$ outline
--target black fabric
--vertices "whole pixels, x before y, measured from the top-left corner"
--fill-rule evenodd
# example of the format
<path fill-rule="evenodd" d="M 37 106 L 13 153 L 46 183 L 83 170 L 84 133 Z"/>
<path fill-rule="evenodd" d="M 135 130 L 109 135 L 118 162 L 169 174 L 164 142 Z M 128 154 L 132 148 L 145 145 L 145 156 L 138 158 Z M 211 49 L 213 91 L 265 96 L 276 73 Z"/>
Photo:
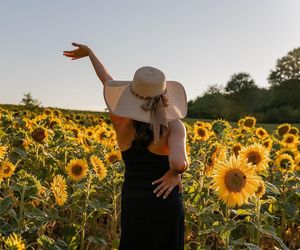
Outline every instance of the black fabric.
<path fill-rule="evenodd" d="M 152 181 L 161 178 L 169 168 L 168 156 L 155 154 L 151 152 L 146 148 L 139 148 L 133 143 L 129 149 L 122 151 L 122 155 L 125 166 L 124 183 L 122 184 L 121 203 L 121 236 L 119 250 L 184 250 L 184 209 L 182 199 L 182 195 L 179 191 L 179 186 L 177 185 L 168 196 L 165 200 L 162 195 L 158 197 L 152 192 L 160 183 L 152 185 Z"/>

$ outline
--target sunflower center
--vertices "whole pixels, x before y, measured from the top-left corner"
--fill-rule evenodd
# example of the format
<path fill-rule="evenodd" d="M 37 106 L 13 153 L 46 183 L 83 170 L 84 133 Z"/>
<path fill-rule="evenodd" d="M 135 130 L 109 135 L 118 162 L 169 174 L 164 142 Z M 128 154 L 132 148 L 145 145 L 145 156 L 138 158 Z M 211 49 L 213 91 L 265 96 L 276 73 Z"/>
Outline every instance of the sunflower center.
<path fill-rule="evenodd" d="M 10 173 L 11 168 L 8 166 L 4 167 L 4 171 L 3 169 L 4 174 L 6 174 Z"/>
<path fill-rule="evenodd" d="M 252 119 L 246 119 L 244 123 L 244 125 L 248 127 L 252 127 L 254 124 L 254 120 Z"/>
<path fill-rule="evenodd" d="M 256 165 L 261 162 L 262 159 L 261 158 L 260 154 L 258 152 L 252 151 L 253 152 L 249 152 L 247 156 L 248 160 L 248 162 L 252 163 L 252 164 Z"/>
<path fill-rule="evenodd" d="M 72 173 L 75 175 L 81 175 L 82 171 L 82 166 L 78 165 L 74 165 L 72 168 Z"/>
<path fill-rule="evenodd" d="M 280 166 L 284 169 L 289 169 L 291 165 L 291 163 L 289 159 L 282 159 L 280 163 Z"/>
<path fill-rule="evenodd" d="M 204 135 L 205 137 L 205 130 L 201 128 L 200 127 L 197 131 L 199 136 L 203 137 Z"/>
<path fill-rule="evenodd" d="M 293 143 L 294 141 L 294 137 L 290 136 L 289 135 L 286 139 L 286 143 Z"/>
<path fill-rule="evenodd" d="M 289 130 L 289 126 L 283 126 L 279 128 L 278 131 L 279 135 L 281 135 L 281 136 L 288 132 Z"/>
<path fill-rule="evenodd" d="M 228 171 L 225 176 L 225 184 L 227 188 L 230 192 L 240 192 L 241 188 L 242 190 L 246 183 L 246 177 L 245 175 L 241 170 L 237 169 L 232 169 Z"/>
<path fill-rule="evenodd" d="M 263 130 L 259 130 L 259 134 L 262 136 L 265 135 L 264 131 Z"/>
<path fill-rule="evenodd" d="M 46 135 L 45 130 L 41 128 L 36 128 L 32 133 L 32 135 L 31 133 L 33 139 L 37 142 L 41 142 L 45 139 Z"/>

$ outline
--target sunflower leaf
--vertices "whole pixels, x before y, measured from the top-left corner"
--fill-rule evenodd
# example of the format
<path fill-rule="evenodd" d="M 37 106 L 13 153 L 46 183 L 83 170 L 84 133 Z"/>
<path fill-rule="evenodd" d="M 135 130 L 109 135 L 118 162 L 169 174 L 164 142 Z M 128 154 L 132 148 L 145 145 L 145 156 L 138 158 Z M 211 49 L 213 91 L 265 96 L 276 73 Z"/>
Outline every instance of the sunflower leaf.
<path fill-rule="evenodd" d="M 280 192 L 278 188 L 274 185 L 271 183 L 267 181 L 265 181 L 266 189 L 267 191 L 275 194 L 280 194 Z"/>

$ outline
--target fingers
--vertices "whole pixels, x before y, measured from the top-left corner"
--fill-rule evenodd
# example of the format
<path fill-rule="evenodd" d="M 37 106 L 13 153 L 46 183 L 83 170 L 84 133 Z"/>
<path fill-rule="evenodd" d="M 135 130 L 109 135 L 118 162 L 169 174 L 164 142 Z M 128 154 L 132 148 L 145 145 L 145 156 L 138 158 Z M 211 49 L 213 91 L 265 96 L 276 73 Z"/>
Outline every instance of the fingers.
<path fill-rule="evenodd" d="M 160 188 L 162 189 L 158 192 L 157 197 L 161 196 L 167 189 L 167 192 L 165 193 L 163 198 L 166 198 L 171 191 L 172 191 L 173 187 L 171 186 L 166 185 L 162 188 Z"/>
<path fill-rule="evenodd" d="M 167 191 L 164 195 L 163 198 L 165 199 L 170 193 L 173 189 L 173 187 L 169 187 Z"/>
<path fill-rule="evenodd" d="M 162 178 L 160 178 L 152 182 L 152 185 L 158 182 L 162 181 Z"/>
<path fill-rule="evenodd" d="M 153 192 L 155 193 L 166 184 L 163 182 L 158 186 L 157 186 Z"/>

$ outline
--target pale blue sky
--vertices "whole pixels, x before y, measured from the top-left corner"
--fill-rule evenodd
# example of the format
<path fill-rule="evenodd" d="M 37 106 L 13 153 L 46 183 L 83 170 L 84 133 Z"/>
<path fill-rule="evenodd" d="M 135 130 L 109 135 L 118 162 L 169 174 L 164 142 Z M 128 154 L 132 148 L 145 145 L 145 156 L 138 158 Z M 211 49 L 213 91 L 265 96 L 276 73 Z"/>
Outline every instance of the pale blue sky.
<path fill-rule="evenodd" d="M 277 58 L 284 56 L 287 52 L 300 45 L 300 0 L 226 0 L 220 1 L 184 0 L 154 0 L 148 1 L 136 0 L 104 1 L 100 0 L 78 1 L 57 0 L 47 1 L 27 0 L 25 1 L 0 1 L 0 29 L 1 33 L 0 46 L 0 103 L 20 103 L 24 93 L 31 92 L 33 96 L 41 101 L 43 106 L 52 106 L 64 108 L 102 111 L 106 106 L 102 95 L 103 87 L 88 58 L 73 60 L 63 56 L 63 50 L 75 49 L 70 42 L 84 43 L 91 47 L 100 60 L 104 63 L 115 79 L 131 80 L 136 69 L 146 64 L 162 69 L 169 80 L 177 80 L 184 85 L 189 101 L 200 95 L 212 84 L 225 84 L 233 73 L 244 71 L 251 74 L 258 86 L 267 86 L 267 79 L 270 69 L 274 68 Z"/>

